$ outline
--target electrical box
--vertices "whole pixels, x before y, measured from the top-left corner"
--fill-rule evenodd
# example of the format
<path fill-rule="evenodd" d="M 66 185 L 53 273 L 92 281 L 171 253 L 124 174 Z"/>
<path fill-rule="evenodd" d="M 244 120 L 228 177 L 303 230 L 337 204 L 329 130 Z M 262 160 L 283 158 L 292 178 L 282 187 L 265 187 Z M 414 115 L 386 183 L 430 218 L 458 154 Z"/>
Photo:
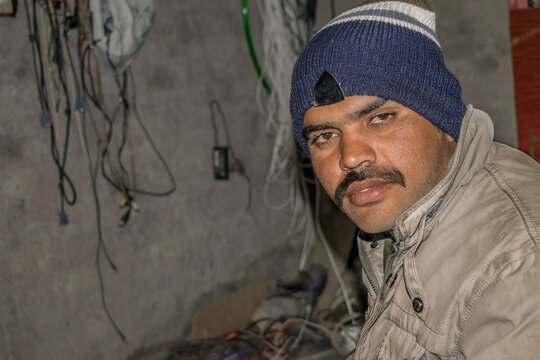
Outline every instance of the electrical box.
<path fill-rule="evenodd" d="M 219 180 L 226 180 L 229 178 L 228 155 L 228 148 L 226 147 L 217 146 L 213 148 L 213 159 L 214 179 Z"/>

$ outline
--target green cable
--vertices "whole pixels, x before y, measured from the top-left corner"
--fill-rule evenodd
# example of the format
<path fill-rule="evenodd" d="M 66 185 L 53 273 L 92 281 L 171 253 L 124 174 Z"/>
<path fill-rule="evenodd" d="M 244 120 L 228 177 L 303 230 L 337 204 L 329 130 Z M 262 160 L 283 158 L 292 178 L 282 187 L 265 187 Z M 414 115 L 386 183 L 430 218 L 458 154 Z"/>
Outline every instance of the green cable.
<path fill-rule="evenodd" d="M 248 11 L 247 0 L 241 0 L 242 8 L 242 12 L 246 39 L 249 51 L 253 64 L 258 76 L 261 77 L 261 71 L 253 46 L 250 29 L 249 22 Z M 262 83 L 268 95 L 270 95 L 272 91 L 265 79 L 263 77 Z"/>

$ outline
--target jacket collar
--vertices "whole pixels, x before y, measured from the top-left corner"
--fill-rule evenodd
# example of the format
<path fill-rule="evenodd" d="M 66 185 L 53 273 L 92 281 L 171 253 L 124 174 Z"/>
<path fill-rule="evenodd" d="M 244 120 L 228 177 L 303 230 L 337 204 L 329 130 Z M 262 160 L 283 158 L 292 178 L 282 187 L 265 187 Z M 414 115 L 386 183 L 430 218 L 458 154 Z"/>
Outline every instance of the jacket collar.
<path fill-rule="evenodd" d="M 447 175 L 429 192 L 397 217 L 394 228 L 394 235 L 400 242 L 404 240 L 405 246 L 413 244 L 416 240 L 415 234 L 419 228 L 422 221 L 428 223 L 436 216 L 438 209 L 451 199 L 457 188 L 468 183 L 473 175 L 484 166 L 490 157 L 493 140 L 493 123 L 487 114 L 480 110 L 474 109 L 472 105 L 469 105 L 463 119 L 456 149 L 448 165 Z"/>

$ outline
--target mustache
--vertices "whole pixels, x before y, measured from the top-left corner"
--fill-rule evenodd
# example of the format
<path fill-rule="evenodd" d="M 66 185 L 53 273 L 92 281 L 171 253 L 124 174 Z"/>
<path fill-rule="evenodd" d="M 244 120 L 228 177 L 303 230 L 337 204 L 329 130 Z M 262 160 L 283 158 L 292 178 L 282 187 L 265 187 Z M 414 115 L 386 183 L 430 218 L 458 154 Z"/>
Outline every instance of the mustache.
<path fill-rule="evenodd" d="M 397 169 L 362 168 L 361 170 L 348 172 L 345 178 L 340 183 L 336 189 L 334 198 L 338 207 L 342 208 L 343 204 L 343 199 L 349 186 L 353 183 L 358 181 L 358 182 L 369 179 L 380 179 L 388 181 L 390 183 L 396 183 L 404 187 L 406 187 L 404 175 Z"/>

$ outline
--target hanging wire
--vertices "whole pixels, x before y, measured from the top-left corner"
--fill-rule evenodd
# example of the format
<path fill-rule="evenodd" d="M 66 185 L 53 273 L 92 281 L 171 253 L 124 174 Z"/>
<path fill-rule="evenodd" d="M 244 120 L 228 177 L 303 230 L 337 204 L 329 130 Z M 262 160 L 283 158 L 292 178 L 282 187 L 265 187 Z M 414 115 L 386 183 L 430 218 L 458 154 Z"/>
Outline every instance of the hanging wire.
<path fill-rule="evenodd" d="M 159 196 L 170 195 L 176 188 L 176 182 L 164 158 L 156 147 L 137 110 L 134 79 L 130 72 L 115 73 L 119 103 L 113 105 L 112 113 L 107 110 L 101 80 L 101 72 L 90 23 L 89 0 L 74 0 L 74 13 L 68 0 L 24 0 L 25 9 L 40 108 L 42 124 L 49 126 L 51 155 L 58 170 L 58 184 L 60 195 L 60 224 L 64 225 L 68 222 L 65 205 L 74 205 L 77 198 L 74 183 L 67 173 L 67 165 L 71 128 L 76 124 L 83 155 L 86 160 L 91 181 L 96 213 L 97 238 L 96 262 L 102 305 L 109 320 L 124 342 L 126 338 L 113 319 L 107 306 L 101 260 L 102 254 L 113 270 L 118 271 L 106 248 L 103 236 L 101 212 L 97 186 L 97 178 L 100 171 L 107 182 L 123 194 L 127 202 L 128 209 L 121 218 L 121 226 L 126 224 L 132 209 L 138 209 L 134 201 L 136 194 Z M 133 123 L 139 126 L 167 175 L 171 185 L 162 191 L 137 187 L 135 172 L 135 154 L 132 141 Z M 96 154 L 92 157 L 86 129 L 88 117 L 97 138 Z M 103 122 L 98 126 L 92 114 L 92 107 L 97 110 Z M 70 51 L 71 46 L 78 48 L 78 65 L 74 60 Z M 78 25 L 78 35 L 75 43 L 68 41 Z M 124 164 L 124 155 L 129 149 L 129 167 Z M 137 122 L 129 121 L 133 113 Z M 119 133 L 112 130 L 120 126 Z M 107 50 L 107 58 L 111 60 Z"/>
<path fill-rule="evenodd" d="M 218 146 L 219 143 L 218 138 L 218 127 L 216 123 L 216 119 L 215 112 L 217 112 L 221 121 L 222 127 L 225 137 L 225 144 L 228 149 L 232 161 L 230 167 L 232 172 L 236 172 L 245 179 L 248 185 L 248 199 L 246 209 L 247 212 L 251 207 L 252 198 L 251 200 L 252 184 L 251 179 L 245 169 L 243 162 L 237 157 L 233 148 L 231 145 L 230 137 L 228 127 L 224 113 L 218 100 L 212 98 L 208 104 L 211 116 L 211 122 L 214 133 L 214 146 Z"/>
<path fill-rule="evenodd" d="M 292 218 L 295 222 L 289 227 L 290 231 L 302 229 L 299 224 L 307 225 L 306 216 L 310 216 L 302 193 L 297 164 L 297 148 L 292 131 L 288 104 L 292 71 L 296 58 L 307 41 L 310 34 L 309 27 L 303 16 L 305 12 L 305 1 L 281 0 L 279 1 L 259 1 L 258 6 L 263 22 L 263 31 L 262 36 L 264 58 L 261 73 L 261 79 L 266 78 L 271 79 L 273 91 L 268 98 L 262 99 L 262 80 L 258 84 L 256 94 L 257 103 L 261 112 L 266 120 L 266 133 L 274 138 L 271 161 L 267 174 L 263 191 L 263 198 L 267 207 L 278 210 L 288 208 L 293 212 Z M 277 202 L 274 191 L 280 188 L 286 190 L 286 196 Z M 289 232 L 287 236 L 291 236 L 295 233 Z"/>
<path fill-rule="evenodd" d="M 320 239 L 339 285 L 349 314 L 353 314 L 351 299 L 336 262 L 319 222 L 320 184 L 315 184 L 315 214 L 312 214 L 306 182 L 314 180 L 306 178 L 302 166 L 302 155 L 299 151 L 294 138 L 289 110 L 290 81 L 294 64 L 298 56 L 307 42 L 311 33 L 307 13 L 307 1 L 291 0 L 270 1 L 260 0 L 258 5 L 263 23 L 263 49 L 264 59 L 260 79 L 268 78 L 272 80 L 272 91 L 264 106 L 261 98 L 263 83 L 259 81 L 257 89 L 257 103 L 262 113 L 266 116 L 267 132 L 275 137 L 271 162 L 264 187 L 263 196 L 268 207 L 275 209 L 291 208 L 293 215 L 287 234 L 291 235 L 303 230 L 305 234 L 299 269 L 303 270 L 307 264 L 316 236 Z M 280 203 L 270 203 L 270 194 L 272 185 L 285 185 L 288 189 L 288 197 Z"/>

